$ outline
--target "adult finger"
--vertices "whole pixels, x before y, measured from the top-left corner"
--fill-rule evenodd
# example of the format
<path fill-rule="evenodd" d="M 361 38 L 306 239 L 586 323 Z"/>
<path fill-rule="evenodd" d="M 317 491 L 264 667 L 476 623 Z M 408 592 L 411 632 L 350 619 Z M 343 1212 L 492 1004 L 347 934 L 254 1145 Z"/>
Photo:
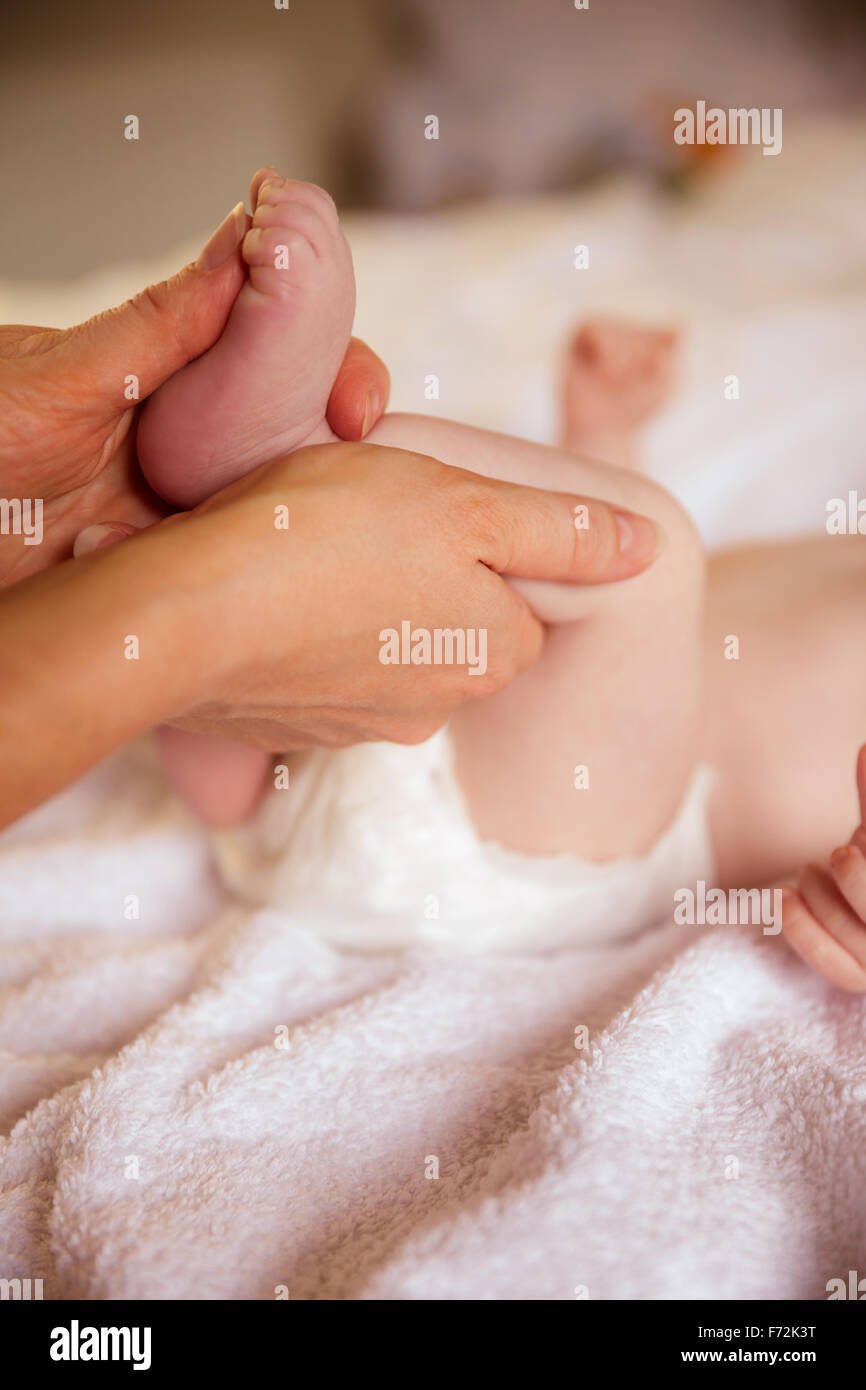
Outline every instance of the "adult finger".
<path fill-rule="evenodd" d="M 387 404 L 390 391 L 390 377 L 384 362 L 361 340 L 352 338 L 332 389 L 327 409 L 327 417 L 332 429 L 342 440 L 355 441 L 362 440 L 383 414 Z"/>
<path fill-rule="evenodd" d="M 149 287 L 122 305 L 102 313 L 60 335 L 55 349 L 59 360 L 68 362 L 70 371 L 86 380 L 91 396 L 125 404 L 124 383 L 129 375 L 137 378 L 138 399 L 144 399 L 182 367 L 213 345 L 220 335 L 246 273 L 238 248 L 250 222 L 241 202 L 225 218 L 205 246 L 198 259 L 167 280 Z"/>
<path fill-rule="evenodd" d="M 641 574 L 652 562 L 660 548 L 661 529 L 649 518 L 592 498 L 554 492 L 493 480 L 482 480 L 456 469 L 470 484 L 467 489 L 466 513 L 481 544 L 480 559 L 497 571 L 518 578 L 592 584 L 613 582 Z"/>

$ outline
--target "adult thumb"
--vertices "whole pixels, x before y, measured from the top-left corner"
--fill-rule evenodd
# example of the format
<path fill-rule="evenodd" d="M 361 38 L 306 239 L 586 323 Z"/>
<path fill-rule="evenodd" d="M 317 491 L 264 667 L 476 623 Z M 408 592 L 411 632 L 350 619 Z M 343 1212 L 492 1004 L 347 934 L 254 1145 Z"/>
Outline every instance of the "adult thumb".
<path fill-rule="evenodd" d="M 239 248 L 250 221 L 241 202 L 226 217 L 206 244 L 198 259 L 167 280 L 147 288 L 133 298 L 67 331 L 58 345 L 58 353 L 67 354 L 77 379 L 84 373 L 91 397 L 105 397 L 107 403 L 143 400 L 174 373 L 212 346 L 218 340 L 246 273 Z"/>

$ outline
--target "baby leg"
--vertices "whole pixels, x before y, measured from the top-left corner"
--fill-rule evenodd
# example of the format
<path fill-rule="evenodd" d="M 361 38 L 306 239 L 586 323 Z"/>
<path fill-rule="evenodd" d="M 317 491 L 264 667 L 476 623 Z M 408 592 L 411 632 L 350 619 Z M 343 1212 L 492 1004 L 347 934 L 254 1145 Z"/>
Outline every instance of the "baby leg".
<path fill-rule="evenodd" d="M 213 347 L 166 383 L 145 405 L 139 426 L 138 451 L 144 473 L 159 495 L 182 506 L 192 506 L 265 461 L 311 442 L 326 442 L 334 438 L 325 421 L 327 398 L 350 337 L 355 295 L 351 257 L 331 198 L 321 189 L 262 170 L 254 177 L 250 194 L 254 220 L 242 246 L 249 275 L 238 296 L 223 334 Z M 157 743 L 168 777 L 181 797 L 205 823 L 224 827 L 246 818 L 255 807 L 274 760 L 268 753 L 177 729 L 158 730 Z"/>
<path fill-rule="evenodd" d="M 757 885 L 787 874 L 812 856 L 825 857 L 846 838 L 857 811 L 850 765 L 852 755 L 866 735 L 866 540 L 859 536 L 825 536 L 738 550 L 710 558 L 704 641 L 707 678 L 707 758 L 719 772 L 710 815 L 721 883 Z"/>
<path fill-rule="evenodd" d="M 538 664 L 499 694 L 461 707 L 452 719 L 458 773 L 472 816 L 482 837 L 530 854 L 564 851 L 595 860 L 644 852 L 674 818 L 700 752 L 702 687 L 701 623 L 704 571 L 703 551 L 692 523 L 675 500 L 648 479 L 608 465 L 580 460 L 562 452 L 435 419 L 389 415 L 373 430 L 372 440 L 425 452 L 448 463 L 504 479 L 602 499 L 656 520 L 667 544 L 644 575 L 622 584 L 579 588 L 535 583 L 519 585 L 537 614 L 553 625 Z"/>
<path fill-rule="evenodd" d="M 817 853 L 823 858 L 843 839 L 854 815 L 853 785 L 848 773 L 851 751 L 864 739 L 864 699 L 866 635 L 863 600 L 866 583 L 866 542 L 860 537 L 823 537 L 746 548 L 709 557 L 704 637 L 707 678 L 707 757 L 718 773 L 710 814 L 720 879 L 727 886 L 766 883 Z M 662 403 L 671 383 L 674 335 L 608 320 L 586 322 L 575 336 L 564 364 L 564 436 L 567 447 L 634 467 L 636 425 Z"/>
<path fill-rule="evenodd" d="M 696 658 L 702 563 L 693 530 L 679 509 L 661 490 L 617 470 L 441 422 L 390 420 L 373 440 L 419 450 L 470 470 L 608 499 L 661 520 L 671 551 L 631 585 L 579 591 L 550 585 L 524 585 L 528 600 L 542 619 L 569 624 L 552 635 L 536 671 L 482 707 L 461 710 L 454 722 L 458 767 L 472 813 L 483 834 L 526 850 L 566 849 L 597 858 L 646 848 L 674 813 L 693 763 L 699 698 Z M 254 220 L 243 249 L 251 271 L 219 343 L 155 395 L 143 414 L 139 435 L 141 462 L 151 483 L 168 499 L 187 506 L 277 453 L 326 437 L 324 406 L 350 331 L 354 294 L 350 259 L 331 203 L 323 193 L 262 171 L 253 182 Z M 265 781 L 268 758 L 260 753 L 225 752 L 219 743 L 176 733 L 163 736 L 169 774 L 183 797 L 205 820 L 224 825 L 251 810 Z M 589 781 L 577 791 L 574 770 L 585 765 Z"/>
<path fill-rule="evenodd" d="M 638 466 L 637 431 L 666 401 L 673 387 L 677 335 L 673 330 L 646 328 L 616 319 L 595 319 L 584 322 L 571 340 L 563 365 L 563 447 L 581 456 L 596 457 L 621 466 Z"/>

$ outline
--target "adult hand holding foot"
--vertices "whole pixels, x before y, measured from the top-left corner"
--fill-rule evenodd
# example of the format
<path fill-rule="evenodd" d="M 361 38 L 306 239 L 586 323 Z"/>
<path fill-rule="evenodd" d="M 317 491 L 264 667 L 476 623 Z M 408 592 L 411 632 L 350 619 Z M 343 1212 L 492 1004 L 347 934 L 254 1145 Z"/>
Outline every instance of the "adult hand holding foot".
<path fill-rule="evenodd" d="M 137 465 L 135 431 L 138 403 L 218 340 L 247 273 L 238 248 L 251 220 L 239 203 L 209 240 L 199 258 L 168 281 L 149 287 L 131 301 L 67 330 L 17 325 L 0 326 L 0 497 L 41 503 L 42 539 L 37 546 L 18 534 L 0 534 L 0 586 L 10 584 L 69 556 L 77 533 L 92 523 L 117 523 L 121 534 L 153 523 L 169 510 L 146 486 Z M 334 433 L 348 440 L 362 439 L 384 410 L 389 385 L 386 367 L 362 342 L 351 340 L 331 395 L 327 415 Z"/>
<path fill-rule="evenodd" d="M 460 702 L 497 690 L 536 659 L 544 629 L 502 574 L 589 585 L 627 578 L 645 571 L 655 552 L 655 531 L 633 515 L 624 529 L 610 504 L 486 479 L 397 448 L 346 443 L 310 446 L 255 471 L 195 508 L 111 546 L 37 574 L 0 594 L 0 709 L 0 824 L 8 824 L 137 734 L 164 720 L 264 747 L 337 746 L 374 738 L 412 743 L 430 735 Z M 409 620 L 415 627 L 487 630 L 487 671 L 476 678 L 458 665 L 383 665 L 380 632 Z M 589 524 L 578 532 L 574 525 L 574 505 L 586 505 Z M 289 530 L 274 525 L 280 508 L 288 508 Z M 631 530 L 632 545 L 624 551 L 620 541 Z"/>

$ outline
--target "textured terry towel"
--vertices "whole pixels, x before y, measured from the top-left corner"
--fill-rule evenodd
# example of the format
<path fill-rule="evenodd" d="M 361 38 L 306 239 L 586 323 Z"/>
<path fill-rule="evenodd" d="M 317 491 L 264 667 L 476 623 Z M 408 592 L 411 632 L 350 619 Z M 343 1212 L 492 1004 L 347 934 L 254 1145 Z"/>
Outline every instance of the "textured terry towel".
<path fill-rule="evenodd" d="M 832 991 L 757 931 L 663 926 L 634 942 L 551 957 L 342 958 L 299 922 L 272 913 L 223 912 L 202 835 L 171 806 L 145 764 L 126 754 L 0 838 L 0 1278 L 45 1278 L 45 1297 L 272 1297 L 281 1285 L 294 1297 L 523 1298 L 807 1297 L 824 1298 L 828 1279 L 866 1271 L 866 1014 L 863 1002 Z M 442 371 L 442 413 L 540 437 L 552 431 L 553 353 L 577 316 L 600 307 L 655 318 L 679 314 L 688 330 L 685 369 L 676 401 L 648 439 L 654 472 L 684 496 L 711 542 L 821 527 L 826 499 L 864 481 L 863 181 L 850 178 L 864 147 L 862 123 L 791 133 L 780 161 L 744 161 L 735 176 L 675 211 L 632 186 L 520 208 L 397 221 L 370 219 L 350 229 L 359 270 L 360 328 L 395 370 L 395 408 L 425 410 L 424 374 Z M 91 284 L 0 289 L 2 320 L 71 323 L 177 268 L 175 253 L 161 265 L 113 271 Z M 578 238 L 598 248 L 591 277 L 575 275 L 570 251 Z M 720 384 L 731 371 L 742 377 L 742 400 L 725 403 Z M 518 284 L 522 296 L 511 326 L 500 319 Z"/>
<path fill-rule="evenodd" d="M 0 1277 L 43 1278 L 46 1298 L 273 1298 L 283 1285 L 294 1298 L 575 1298 L 758 1297 L 821 1298 L 829 1279 L 866 1266 L 866 1078 L 866 1013 L 862 1002 L 832 991 L 790 957 L 779 940 L 747 929 L 661 926 L 634 942 L 552 956 L 444 958 L 340 956 L 300 922 L 273 912 L 215 911 L 200 833 L 160 793 L 146 766 L 128 757 L 107 766 L 0 843 L 2 1109 L 0 1156 Z M 129 789 L 123 824 L 98 810 L 109 782 Z M 28 887 L 38 860 L 42 900 Z M 94 903 L 91 930 L 81 929 L 88 899 Z M 124 919 L 135 893 L 140 917 Z"/>
<path fill-rule="evenodd" d="M 829 1280 L 866 1267 L 866 1076 L 866 1005 L 825 985 L 761 930 L 660 925 L 639 936 L 548 956 L 339 955 L 300 915 L 223 904 L 203 833 L 176 807 L 141 748 L 113 760 L 0 839 L 0 1278 L 43 1278 L 47 1298 L 270 1298 L 284 1286 L 295 1298 L 570 1298 L 585 1288 L 591 1297 L 821 1297 Z"/>

